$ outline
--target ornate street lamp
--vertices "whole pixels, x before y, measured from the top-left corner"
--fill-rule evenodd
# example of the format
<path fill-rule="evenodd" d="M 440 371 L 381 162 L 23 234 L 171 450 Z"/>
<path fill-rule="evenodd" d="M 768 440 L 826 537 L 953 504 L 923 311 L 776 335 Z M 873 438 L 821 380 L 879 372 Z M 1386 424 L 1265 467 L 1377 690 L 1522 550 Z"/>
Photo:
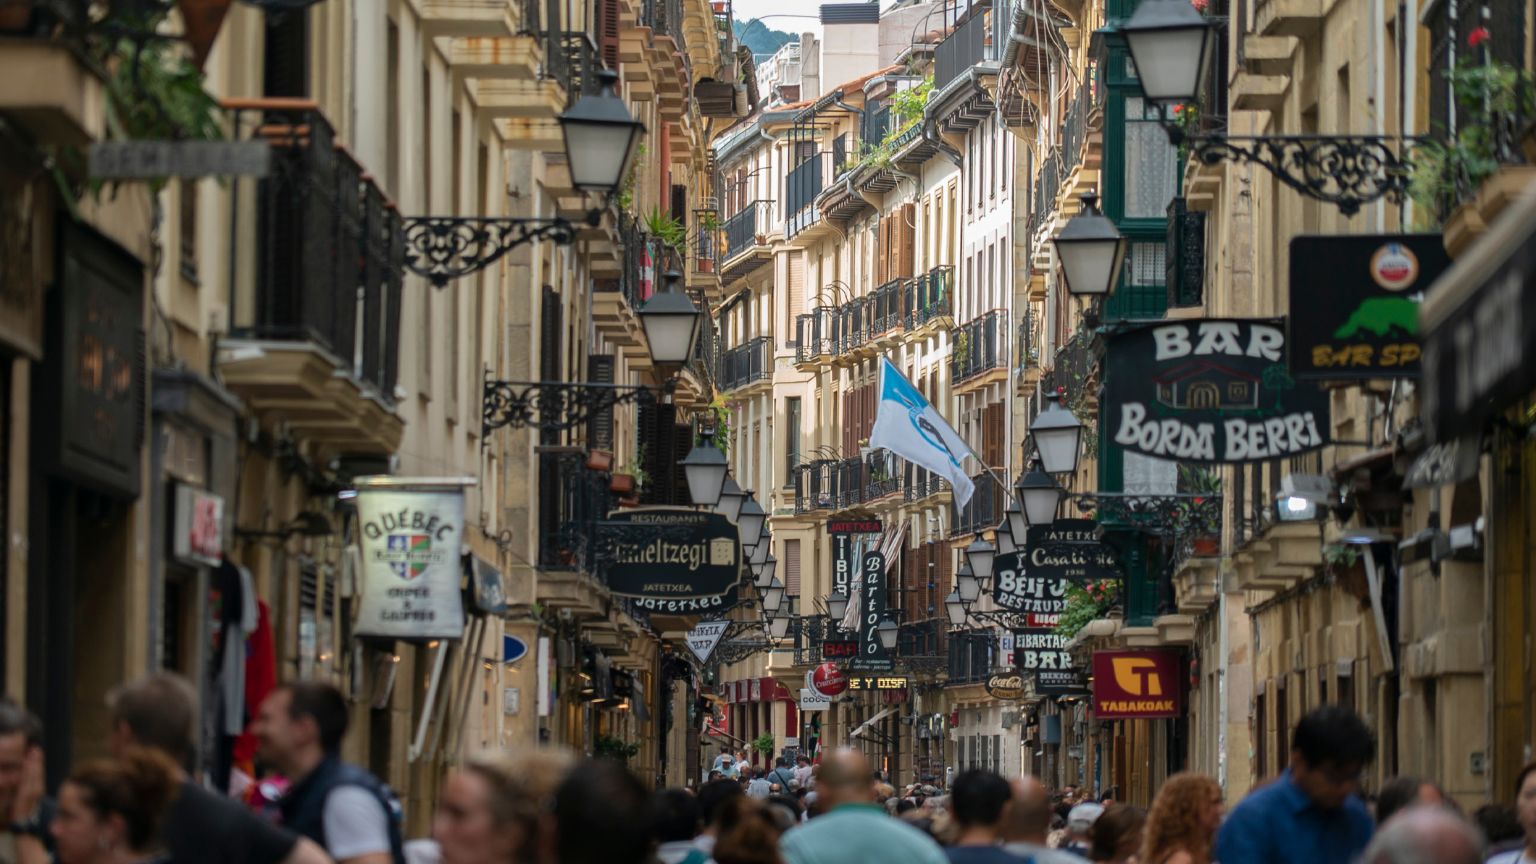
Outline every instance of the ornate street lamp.
<path fill-rule="evenodd" d="M 728 473 L 723 484 L 718 502 L 715 506 L 715 511 L 734 523 L 736 522 L 747 496 L 736 481 Z"/>
<path fill-rule="evenodd" d="M 848 595 L 834 591 L 827 596 L 826 603 L 830 617 L 835 625 L 839 624 L 845 616 L 850 602 Z"/>
<path fill-rule="evenodd" d="M 1023 475 L 1016 484 L 1016 491 L 1025 520 L 1029 526 L 1049 526 L 1055 521 L 1057 509 L 1064 492 L 1049 475 L 1043 472 L 1037 460 L 1028 472 Z"/>
<path fill-rule="evenodd" d="M 961 627 L 965 625 L 968 615 L 966 604 L 961 598 L 958 590 L 953 590 L 946 597 L 944 603 L 949 622 L 953 627 Z"/>
<path fill-rule="evenodd" d="M 1048 474 L 1063 474 L 1075 472 L 1079 458 L 1081 437 L 1084 425 L 1073 413 L 1062 404 L 1062 398 L 1059 392 L 1046 393 L 1047 405 L 1030 425 L 1029 431 L 1033 438 L 1044 471 Z"/>
<path fill-rule="evenodd" d="M 739 508 L 737 522 L 740 542 L 745 546 L 755 546 L 761 534 L 766 516 L 765 512 L 749 491 L 745 501 Z"/>
<path fill-rule="evenodd" d="M 754 586 L 758 588 L 767 588 L 773 580 L 777 562 L 776 557 L 769 553 L 761 565 L 754 565 Z"/>
<path fill-rule="evenodd" d="M 1359 135 L 1227 136 L 1219 134 L 1185 135 L 1181 126 L 1168 120 L 1167 110 L 1176 104 L 1198 105 L 1217 45 L 1213 22 L 1199 14 L 1186 0 L 1143 0 L 1128 21 L 1118 29 L 1126 40 L 1145 99 L 1158 107 L 1159 120 L 1172 144 L 1183 144 L 1200 164 L 1213 165 L 1226 161 L 1258 164 L 1270 172 L 1277 180 L 1311 199 L 1333 204 L 1346 216 L 1356 214 L 1363 204 L 1384 198 L 1400 202 L 1405 196 L 1412 173 L 1412 165 L 1390 145 L 1408 143 L 1402 139 Z"/>
<path fill-rule="evenodd" d="M 785 590 L 783 584 L 777 578 L 773 578 L 767 587 L 762 590 L 762 607 L 765 612 L 773 613 L 778 611 L 783 602 Z"/>
<path fill-rule="evenodd" d="M 792 618 L 785 609 L 785 614 L 779 615 L 774 615 L 769 618 L 769 629 L 771 638 L 776 641 L 784 639 L 788 632 Z"/>
<path fill-rule="evenodd" d="M 1015 547 L 1022 547 L 1027 538 L 1028 523 L 1016 497 L 1011 497 L 1005 509 L 1006 522 L 1008 526 L 1008 533 Z"/>
<path fill-rule="evenodd" d="M 599 81 L 597 93 L 585 94 L 567 111 L 557 118 L 560 124 L 573 186 L 579 190 L 611 194 L 626 178 L 640 139 L 645 133 L 644 125 L 632 117 L 616 91 L 619 74 L 607 68 L 596 73 Z"/>
<path fill-rule="evenodd" d="M 648 348 L 652 362 L 657 365 L 683 365 L 691 359 L 705 313 L 684 293 L 677 290 L 675 284 L 681 276 L 676 271 L 664 274 L 665 288 L 645 302 L 637 312 L 646 335 Z"/>
<path fill-rule="evenodd" d="M 1081 296 L 1105 296 L 1112 290 L 1121 272 L 1128 243 L 1113 223 L 1098 210 L 1096 193 L 1083 194 L 1081 208 L 1053 239 L 1057 255 L 1061 262 L 1069 293 Z"/>
<path fill-rule="evenodd" d="M 1018 546 L 1014 540 L 1009 520 L 1005 518 L 996 528 L 997 546 L 997 555 L 1004 555 L 1012 554 L 1018 551 Z M 1017 505 L 1010 499 L 1009 508 L 1017 509 Z"/>
<path fill-rule="evenodd" d="M 985 586 L 991 579 L 993 572 L 993 567 L 997 553 L 997 546 L 978 536 L 964 551 L 968 565 L 980 585 Z"/>
<path fill-rule="evenodd" d="M 485 269 L 514 248 L 537 239 L 567 245 L 576 239 L 576 225 L 564 217 L 546 218 L 415 216 L 402 219 L 405 244 L 404 265 L 411 271 L 428 279 L 437 288 L 445 287 L 450 281 Z M 585 94 L 559 119 L 573 185 L 578 189 L 601 194 L 605 201 L 622 183 L 646 128 L 632 117 L 616 92 L 617 73 L 605 69 L 599 73 L 599 92 Z M 601 224 L 602 210 L 596 207 L 587 213 L 585 223 L 594 226 Z M 296 0 L 259 0 L 263 3 L 292 3 Z"/>
<path fill-rule="evenodd" d="M 894 649 L 898 640 L 899 626 L 896 621 L 889 616 L 885 616 L 876 628 L 878 637 L 883 648 L 888 651 Z"/>
<path fill-rule="evenodd" d="M 961 600 L 968 606 L 976 601 L 980 597 L 981 585 L 980 581 L 975 575 L 969 561 L 962 563 L 956 574 L 956 589 Z"/>
<path fill-rule="evenodd" d="M 772 545 L 771 534 L 765 526 L 760 533 L 758 542 L 753 546 L 749 555 L 750 562 L 755 565 L 765 565 L 770 554 Z"/>
<path fill-rule="evenodd" d="M 684 469 L 693 505 L 712 507 L 717 506 L 723 493 L 723 486 L 730 466 L 725 455 L 713 442 L 714 429 L 708 428 L 701 432 L 701 439 L 680 463 Z"/>

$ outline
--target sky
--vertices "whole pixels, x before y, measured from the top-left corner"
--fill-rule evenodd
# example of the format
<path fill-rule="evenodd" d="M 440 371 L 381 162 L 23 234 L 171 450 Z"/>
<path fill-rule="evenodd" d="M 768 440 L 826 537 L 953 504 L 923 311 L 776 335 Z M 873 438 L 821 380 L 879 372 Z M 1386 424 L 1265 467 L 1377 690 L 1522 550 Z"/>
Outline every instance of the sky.
<path fill-rule="evenodd" d="M 774 29 L 796 34 L 807 31 L 820 34 L 821 30 L 818 17 L 819 9 L 823 2 L 849 2 L 849 0 L 731 0 L 734 19 L 743 22 L 762 17 L 764 24 Z M 893 4 L 893 0 L 881 0 L 882 9 Z M 810 17 L 778 17 L 790 14 Z"/>

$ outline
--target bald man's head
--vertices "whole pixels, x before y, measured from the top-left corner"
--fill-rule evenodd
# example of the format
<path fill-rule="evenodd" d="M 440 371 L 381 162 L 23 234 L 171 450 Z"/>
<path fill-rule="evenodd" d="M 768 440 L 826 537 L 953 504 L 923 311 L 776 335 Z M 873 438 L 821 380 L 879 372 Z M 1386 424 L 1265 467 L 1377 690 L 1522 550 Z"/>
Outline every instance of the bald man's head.
<path fill-rule="evenodd" d="M 1034 777 L 1026 775 L 1011 781 L 1012 795 L 1010 806 L 1006 808 L 1002 831 L 1005 841 L 1043 844 L 1047 837 L 1051 816 L 1050 800 L 1046 788 Z"/>
<path fill-rule="evenodd" d="M 1447 808 L 1436 806 L 1414 806 L 1401 811 L 1386 822 L 1376 834 L 1361 859 L 1366 864 L 1478 864 L 1483 861 L 1483 841 L 1478 831 L 1459 815 Z"/>
<path fill-rule="evenodd" d="M 848 803 L 867 803 L 874 800 L 872 770 L 866 758 L 855 750 L 844 748 L 836 751 L 827 759 L 822 762 L 816 785 L 818 794 L 830 807 Z"/>

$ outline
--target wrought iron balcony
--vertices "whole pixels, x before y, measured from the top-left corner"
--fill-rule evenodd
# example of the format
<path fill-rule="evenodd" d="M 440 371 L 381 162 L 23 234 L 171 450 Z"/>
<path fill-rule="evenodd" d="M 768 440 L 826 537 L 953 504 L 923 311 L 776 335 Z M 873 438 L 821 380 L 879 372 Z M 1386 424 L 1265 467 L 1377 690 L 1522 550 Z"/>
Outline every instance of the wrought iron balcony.
<path fill-rule="evenodd" d="M 770 380 L 773 372 L 772 337 L 763 336 L 752 339 L 741 345 L 726 350 L 721 354 L 717 384 L 721 391 L 731 391 L 758 381 Z"/>
<path fill-rule="evenodd" d="M 1185 199 L 1177 197 L 1170 201 L 1168 208 L 1167 238 L 1165 248 L 1167 306 L 1172 308 L 1201 306 L 1203 302 L 1205 213 L 1187 210 Z"/>
<path fill-rule="evenodd" d="M 932 269 L 925 274 L 906 281 L 903 286 L 903 312 L 905 319 L 905 327 L 909 330 L 917 330 L 933 322 L 940 322 L 953 316 L 953 266 L 942 265 Z"/>
<path fill-rule="evenodd" d="M 1050 153 L 1040 165 L 1033 182 L 1031 196 L 1031 214 L 1029 232 L 1031 237 L 1037 235 L 1044 226 L 1048 226 L 1053 219 L 1057 209 L 1057 202 L 1064 173 L 1062 155 L 1060 149 L 1052 149 Z"/>
<path fill-rule="evenodd" d="M 554 571 L 595 571 L 595 543 L 593 526 L 617 505 L 616 497 L 609 491 L 610 479 L 608 473 L 590 471 L 585 466 L 585 454 L 581 452 L 543 452 L 538 454 L 539 509 L 538 514 L 538 565 L 540 569 Z"/>
<path fill-rule="evenodd" d="M 258 182 L 256 202 L 256 267 L 254 302 L 248 309 L 237 303 L 231 337 L 267 340 L 309 342 L 321 348 L 359 382 L 368 385 L 380 400 L 392 405 L 397 377 L 405 248 L 400 216 L 357 162 L 337 144 L 332 126 L 317 109 L 277 110 L 262 110 L 256 132 L 274 146 L 273 172 Z"/>
<path fill-rule="evenodd" d="M 978 4 L 972 7 L 973 12 L 969 18 L 960 24 L 936 46 L 934 58 L 934 91 L 941 91 L 953 80 L 979 63 L 996 59 L 987 17 L 984 11 L 990 4 Z"/>
<path fill-rule="evenodd" d="M 1061 389 L 1065 391 L 1069 403 L 1077 404 L 1079 397 L 1087 400 L 1090 405 L 1097 404 L 1097 389 L 1099 353 L 1095 343 L 1095 333 L 1085 329 L 1079 329 L 1055 354 L 1051 369 L 1042 380 L 1042 388 L 1045 393 Z"/>
<path fill-rule="evenodd" d="M 836 354 L 836 338 L 835 331 L 837 308 L 828 306 L 818 306 L 810 313 L 799 315 L 796 319 L 796 364 L 814 363 Z"/>
<path fill-rule="evenodd" d="M 896 278 L 875 289 L 870 295 L 871 314 L 870 335 L 872 339 L 899 329 L 903 326 L 902 301 L 902 289 L 906 280 Z"/>
<path fill-rule="evenodd" d="M 972 497 L 960 511 L 952 511 L 952 536 L 960 536 L 974 534 L 994 528 L 1003 520 L 1006 503 L 1006 491 L 990 473 L 985 471 L 972 477 L 975 488 Z"/>
<path fill-rule="evenodd" d="M 1006 344 L 1008 324 L 1006 309 L 994 309 L 961 326 L 956 333 L 951 360 L 951 376 L 953 382 L 958 383 L 991 370 L 1005 368 L 1009 356 Z"/>
<path fill-rule="evenodd" d="M 694 242 L 691 249 L 693 253 L 693 268 L 695 273 L 715 273 L 720 253 L 722 249 L 723 233 L 717 219 L 716 210 L 695 210 L 695 227 Z"/>
<path fill-rule="evenodd" d="M 595 288 L 599 291 L 611 290 L 621 292 L 631 309 L 636 309 L 658 289 L 662 263 L 654 253 L 651 239 L 628 214 L 620 214 L 617 223 L 617 231 L 622 250 L 622 269 L 617 279 L 595 281 Z"/>
<path fill-rule="evenodd" d="M 642 26 L 649 27 L 655 37 L 670 36 L 680 47 L 684 42 L 683 34 L 684 15 L 682 0 L 642 0 L 639 13 L 639 22 Z"/>
<path fill-rule="evenodd" d="M 819 216 L 815 203 L 816 199 L 834 175 L 836 169 L 835 156 L 831 151 L 815 152 L 790 170 L 786 175 L 785 196 L 785 238 L 792 238 L 816 222 Z"/>
<path fill-rule="evenodd" d="M 797 515 L 820 510 L 832 510 L 838 507 L 839 460 L 826 458 L 813 460 L 795 468 L 795 511 Z"/>
<path fill-rule="evenodd" d="M 595 44 L 590 36 L 584 32 L 551 33 L 543 39 L 546 43 L 546 70 L 548 75 L 560 84 L 566 95 L 566 107 L 573 105 L 580 96 L 597 93 L 599 85 L 598 73 L 602 67 Z"/>
<path fill-rule="evenodd" d="M 982 682 L 992 674 L 997 648 L 997 639 L 990 629 L 960 631 L 949 634 L 947 641 L 948 685 L 962 685 Z"/>
<path fill-rule="evenodd" d="M 947 483 L 938 475 L 926 469 L 911 463 L 906 463 L 904 481 L 904 497 L 907 502 L 915 502 L 944 491 L 948 488 Z"/>
<path fill-rule="evenodd" d="M 726 219 L 723 225 L 725 236 L 725 259 L 727 263 L 756 246 L 765 244 L 766 231 L 771 221 L 771 209 L 773 202 L 769 200 L 759 200 L 748 203 L 742 210 Z"/>
<path fill-rule="evenodd" d="M 868 297 L 859 297 L 839 307 L 835 321 L 836 347 L 835 354 L 844 355 L 859 349 L 868 343 L 871 330 L 871 311 Z"/>
<path fill-rule="evenodd" d="M 1016 368 L 1022 374 L 1024 370 L 1039 367 L 1041 362 L 1040 351 L 1041 336 L 1039 322 L 1031 310 L 1024 313 L 1018 326 L 1016 345 Z"/>

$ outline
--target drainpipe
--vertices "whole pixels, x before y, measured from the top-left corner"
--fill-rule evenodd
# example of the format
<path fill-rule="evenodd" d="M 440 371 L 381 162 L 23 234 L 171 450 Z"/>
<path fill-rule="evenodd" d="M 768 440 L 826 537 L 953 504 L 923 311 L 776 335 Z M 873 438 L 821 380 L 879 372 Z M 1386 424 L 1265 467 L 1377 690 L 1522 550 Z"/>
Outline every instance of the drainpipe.
<path fill-rule="evenodd" d="M 923 139 L 931 143 L 957 167 L 963 169 L 963 157 L 959 152 L 936 136 L 932 134 L 932 128 L 925 121 L 922 131 Z"/>

